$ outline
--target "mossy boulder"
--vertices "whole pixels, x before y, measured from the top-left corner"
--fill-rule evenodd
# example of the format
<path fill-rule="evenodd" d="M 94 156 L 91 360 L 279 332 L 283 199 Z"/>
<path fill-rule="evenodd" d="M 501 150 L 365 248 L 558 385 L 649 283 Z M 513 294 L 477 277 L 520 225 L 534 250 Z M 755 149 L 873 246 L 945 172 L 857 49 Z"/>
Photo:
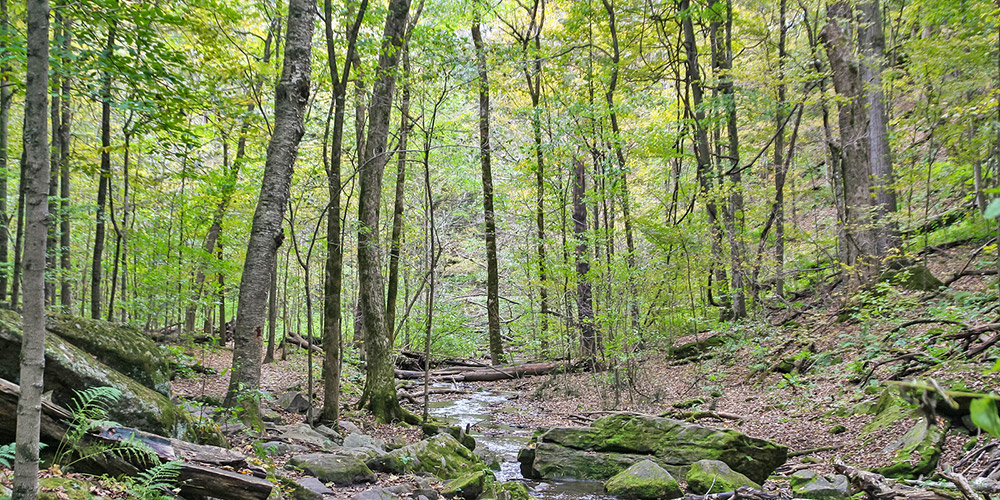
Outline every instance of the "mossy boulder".
<path fill-rule="evenodd" d="M 756 489 L 760 489 L 761 485 L 746 476 L 733 470 L 724 462 L 716 460 L 701 460 L 693 463 L 685 478 L 688 484 L 688 489 L 692 492 L 698 494 L 716 493 L 733 491 L 741 487 L 747 486 Z"/>
<path fill-rule="evenodd" d="M 140 383 L 170 398 L 170 363 L 169 358 L 164 350 L 136 328 L 118 325 L 108 322 L 61 315 L 49 315 L 46 326 L 48 332 L 56 335 L 94 356 L 101 362 Z"/>
<path fill-rule="evenodd" d="M 838 475 L 824 476 L 810 470 L 801 470 L 795 472 L 790 479 L 790 486 L 795 497 L 818 500 L 846 500 L 850 495 L 850 487 L 846 476 Z"/>
<path fill-rule="evenodd" d="M 651 500 L 663 498 L 679 498 L 682 494 L 679 484 L 669 472 L 650 460 L 643 460 L 633 465 L 605 482 L 605 489 L 609 494 L 619 497 L 631 499 Z"/>
<path fill-rule="evenodd" d="M 53 392 L 53 402 L 69 408 L 77 391 L 100 386 L 110 386 L 122 391 L 122 397 L 109 409 L 108 418 L 121 424 L 156 434 L 207 444 L 226 446 L 227 442 L 214 424 L 198 420 L 185 410 L 171 402 L 166 396 L 136 381 L 96 359 L 85 351 L 56 335 L 46 335 L 44 390 Z M 22 336 L 20 318 L 7 311 L 0 311 L 0 377 L 18 383 L 18 357 Z"/>
<path fill-rule="evenodd" d="M 876 471 L 881 474 L 892 478 L 915 479 L 933 472 L 942 453 L 946 432 L 944 428 L 929 422 L 925 419 L 921 419 L 899 440 L 886 447 L 886 451 L 894 454 L 891 464 Z"/>
<path fill-rule="evenodd" d="M 307 473 L 316 477 L 325 483 L 334 483 L 340 486 L 346 486 L 363 482 L 373 482 L 377 477 L 366 464 L 356 456 L 333 453 L 313 453 L 294 456 L 289 460 L 288 464 L 301 469 Z"/>
<path fill-rule="evenodd" d="M 757 482 L 763 482 L 775 468 L 784 463 L 787 457 L 787 448 L 772 442 L 747 436 L 735 430 L 708 427 L 672 419 L 624 414 L 600 418 L 589 427 L 568 428 L 560 427 L 550 429 L 535 438 L 535 442 L 519 455 L 522 471 L 527 477 L 546 478 L 609 479 L 638 461 L 649 459 L 676 476 L 684 476 L 691 465 L 700 460 L 720 460 L 736 471 Z"/>
<path fill-rule="evenodd" d="M 909 266 L 900 268 L 891 268 L 882 273 L 879 280 L 903 287 L 908 290 L 921 291 L 934 291 L 945 285 L 932 274 L 926 266 L 919 264 L 914 264 Z"/>
<path fill-rule="evenodd" d="M 92 498 L 90 490 L 92 484 L 81 479 L 68 477 L 46 477 L 39 479 L 39 487 L 38 500 L 88 500 Z"/>
<path fill-rule="evenodd" d="M 474 500 L 482 495 L 486 490 L 494 485 L 495 479 L 492 471 L 488 470 L 478 470 L 460 476 L 448 482 L 441 493 L 446 498 L 461 498 L 465 500 Z"/>
<path fill-rule="evenodd" d="M 714 335 L 702 339 L 672 347 L 667 352 L 668 359 L 677 360 L 684 360 L 708 353 L 712 348 L 717 347 L 725 343 L 726 337 L 723 335 Z"/>
<path fill-rule="evenodd" d="M 472 452 L 449 434 L 438 434 L 425 440 L 411 444 L 393 451 L 377 459 L 380 469 L 397 473 L 407 472 L 422 473 L 430 473 L 442 479 L 453 479 L 486 466 Z"/>

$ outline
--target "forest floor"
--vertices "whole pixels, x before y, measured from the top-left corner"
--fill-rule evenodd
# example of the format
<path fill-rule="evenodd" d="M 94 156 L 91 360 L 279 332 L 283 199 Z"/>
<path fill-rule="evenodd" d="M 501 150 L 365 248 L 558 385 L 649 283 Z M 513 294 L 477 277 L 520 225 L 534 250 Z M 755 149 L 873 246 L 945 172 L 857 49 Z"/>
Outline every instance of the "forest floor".
<path fill-rule="evenodd" d="M 835 458 L 866 470 L 889 464 L 892 457 L 884 448 L 901 437 L 915 419 L 865 433 L 862 428 L 876 416 L 850 410 L 877 401 L 883 390 L 895 390 L 888 381 L 908 379 L 937 380 L 942 386 L 989 392 L 1000 389 L 1000 372 L 990 372 L 997 346 L 977 359 L 967 359 L 959 342 L 946 336 L 958 328 L 933 324 L 919 325 L 897 333 L 892 330 L 908 320 L 923 318 L 955 318 L 971 326 L 998 321 L 992 308 L 979 315 L 984 306 L 976 298 L 989 297 L 988 284 L 994 280 L 973 275 L 957 281 L 943 294 L 893 289 L 871 294 L 847 321 L 838 321 L 843 309 L 830 305 L 836 300 L 826 293 L 812 304 L 803 304 L 790 322 L 787 311 L 756 320 L 736 330 L 716 331 L 674 339 L 674 346 L 709 335 L 730 335 L 730 340 L 714 350 L 709 358 L 683 363 L 669 360 L 664 346 L 646 348 L 641 355 L 626 356 L 626 362 L 595 373 L 565 373 L 494 382 L 456 383 L 453 388 L 470 392 L 485 390 L 509 395 L 489 409 L 495 422 L 531 430 L 542 427 L 583 425 L 604 414 L 624 411 L 658 415 L 674 410 L 676 404 L 701 399 L 700 409 L 737 418 L 699 420 L 702 424 L 736 429 L 751 436 L 773 440 L 788 447 L 791 458 L 779 471 L 787 472 L 806 466 L 818 472 L 830 472 Z M 222 397 L 226 388 L 232 353 L 226 348 L 194 347 L 186 353 L 219 373 L 174 380 L 173 393 L 188 399 L 207 394 Z M 305 391 L 306 358 L 303 350 L 294 349 L 286 360 L 263 365 L 262 390 L 276 396 L 288 390 Z M 422 437 L 417 429 L 396 425 L 378 425 L 362 411 L 349 411 L 344 416 L 378 438 L 413 441 Z M 945 470 L 964 456 L 976 434 L 952 424 L 937 470 Z M 353 365 L 346 370 L 345 407 L 355 403 L 363 377 Z M 963 259 L 943 259 L 929 266 L 936 276 L 950 276 L 960 270 Z M 808 357 L 813 362 L 803 370 L 780 373 L 773 368 L 782 358 L 794 362 Z M 905 353 L 922 353 L 925 362 L 890 361 Z M 462 399 L 463 394 L 432 395 L 431 401 Z M 318 359 L 314 359 L 317 396 L 322 398 Z M 289 422 L 302 421 L 302 415 L 284 415 Z M 979 436 L 977 446 L 990 442 L 985 434 Z M 381 478 L 390 483 L 401 478 Z"/>

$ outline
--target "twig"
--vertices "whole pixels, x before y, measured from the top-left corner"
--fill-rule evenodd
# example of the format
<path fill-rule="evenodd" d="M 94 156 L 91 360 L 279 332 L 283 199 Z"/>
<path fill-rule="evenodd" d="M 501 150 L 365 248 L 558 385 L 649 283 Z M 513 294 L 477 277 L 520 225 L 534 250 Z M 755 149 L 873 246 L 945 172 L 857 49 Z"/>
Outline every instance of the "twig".
<path fill-rule="evenodd" d="M 983 500 L 982 496 L 974 490 L 972 486 L 964 476 L 952 471 L 944 471 L 940 474 L 945 478 L 953 482 L 966 498 L 970 500 Z"/>

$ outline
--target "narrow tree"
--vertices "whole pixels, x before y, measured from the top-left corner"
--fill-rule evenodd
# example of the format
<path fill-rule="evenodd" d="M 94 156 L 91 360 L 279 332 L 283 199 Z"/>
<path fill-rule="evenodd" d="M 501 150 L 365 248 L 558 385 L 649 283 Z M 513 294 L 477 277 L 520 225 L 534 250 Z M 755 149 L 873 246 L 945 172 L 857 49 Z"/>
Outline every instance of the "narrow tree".
<path fill-rule="evenodd" d="M 406 413 L 399 404 L 395 389 L 391 341 L 392 335 L 385 322 L 385 299 L 379 239 L 379 212 L 384 170 L 388 157 L 387 146 L 390 114 L 395 83 L 395 72 L 403 42 L 403 36 L 411 0 L 390 0 L 369 111 L 369 126 L 360 163 L 359 229 L 358 238 L 359 305 L 361 310 L 367 353 L 366 383 L 360 404 L 366 405 L 379 422 L 387 422 L 406 417 Z"/>
<path fill-rule="evenodd" d="M 362 0 L 357 10 L 356 18 L 348 33 L 346 54 L 342 76 L 338 70 L 337 59 L 334 45 L 332 0 L 324 0 L 324 17 L 329 69 L 333 83 L 333 135 L 330 141 L 330 153 L 328 157 L 324 150 L 324 162 L 327 166 L 329 205 L 326 233 L 327 245 L 327 257 L 325 265 L 324 330 L 323 342 L 324 354 L 324 403 L 321 418 L 327 421 L 337 421 L 339 417 L 342 317 L 341 300 L 343 265 L 343 253 L 341 229 L 341 193 L 342 189 L 341 170 L 343 147 L 343 131 L 346 107 L 347 87 L 353 60 L 355 56 L 357 35 L 368 4 L 367 0 Z"/>
<path fill-rule="evenodd" d="M 9 272 L 8 265 L 9 259 L 8 248 L 10 228 L 7 203 L 7 180 L 9 169 L 9 152 L 8 148 L 9 128 L 9 112 L 12 100 L 12 93 L 10 88 L 13 84 L 10 78 L 11 67 L 5 60 L 0 66 L 0 224 L 2 228 L 0 232 L 0 273 L 0 301 L 6 300 L 8 286 Z M 0 0 L 0 52 L 6 53 L 9 21 L 7 0 Z"/>
<path fill-rule="evenodd" d="M 72 111 L 70 94 L 72 87 L 71 73 L 66 70 L 61 77 L 61 114 L 59 126 L 60 157 L 59 161 L 60 177 L 60 187 L 59 191 L 60 203 L 59 209 L 60 235 L 59 251 L 61 276 L 60 289 L 60 302 L 64 312 L 69 313 L 72 306 L 73 285 L 69 277 L 72 265 L 71 258 L 70 174 L 71 134 Z M 64 65 L 70 64 L 71 59 L 72 35 L 72 21 L 64 16 L 62 20 L 62 56 Z M 0 260 L 6 261 L 1 254 Z M 0 196 L 5 195 L 0 191 Z M 56 168 L 53 164 L 50 168 Z"/>
<path fill-rule="evenodd" d="M 100 319 L 103 299 L 102 291 L 103 257 L 105 244 L 106 224 L 106 209 L 111 173 L 110 157 L 111 153 L 111 94 L 113 77 L 111 71 L 117 27 L 116 20 L 112 19 L 108 27 L 107 40 L 103 55 L 104 63 L 107 67 L 104 73 L 101 94 L 101 151 L 95 232 L 91 272 L 91 319 Z"/>
<path fill-rule="evenodd" d="M 259 389 L 263 336 L 263 326 L 271 275 L 275 265 L 276 253 L 284 238 L 282 226 L 284 212 L 289 196 L 291 177 L 300 141 L 304 133 L 303 117 L 310 91 L 311 49 L 315 4 L 306 0 L 289 0 L 282 74 L 275 90 L 274 125 L 268 149 L 261 189 L 254 216 L 241 280 L 235 325 L 232 368 L 225 404 L 229 407 L 239 405 L 246 409 L 246 419 L 255 422 L 259 420 L 259 401 L 255 393 Z"/>
<path fill-rule="evenodd" d="M 37 497 L 41 403 L 43 384 L 45 332 L 45 281 L 49 170 L 47 120 L 49 33 L 48 0 L 27 0 L 27 74 L 24 124 L 25 168 L 27 218 L 25 257 L 23 332 L 20 360 L 20 395 L 17 408 L 16 445 L 12 498 L 33 500 Z"/>
<path fill-rule="evenodd" d="M 594 326 L 593 322 L 594 318 L 592 298 L 592 289 L 589 275 L 590 269 L 590 254 L 587 242 L 587 212 L 584 198 L 586 191 L 586 177 L 584 162 L 574 157 L 573 166 L 573 189 L 572 194 L 574 235 L 577 241 L 575 249 L 577 284 L 577 304 L 579 323 L 581 350 L 582 356 L 592 365 L 595 361 L 597 352 Z"/>
<path fill-rule="evenodd" d="M 495 365 L 504 362 L 504 354 L 500 329 L 498 287 L 499 277 L 497 260 L 496 221 L 494 206 L 494 193 L 491 163 L 490 128 L 490 92 L 486 52 L 481 34 L 479 4 L 477 3 L 475 16 L 472 27 L 472 35 L 476 51 L 476 60 L 479 77 L 479 117 L 480 155 L 482 179 L 486 253 L 487 261 L 487 306 L 489 343 L 491 362 Z"/>

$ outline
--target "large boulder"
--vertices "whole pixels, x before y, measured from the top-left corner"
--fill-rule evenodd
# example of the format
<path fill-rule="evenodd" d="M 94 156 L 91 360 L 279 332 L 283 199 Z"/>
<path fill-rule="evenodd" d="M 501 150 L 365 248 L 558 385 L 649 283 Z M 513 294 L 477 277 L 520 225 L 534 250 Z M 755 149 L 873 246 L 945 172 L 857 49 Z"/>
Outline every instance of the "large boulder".
<path fill-rule="evenodd" d="M 719 460 L 758 483 L 763 482 L 775 468 L 784 463 L 787 457 L 787 448 L 772 442 L 747 436 L 735 430 L 708 427 L 672 419 L 636 415 L 622 414 L 600 418 L 589 427 L 571 428 L 553 428 L 539 434 L 519 456 L 522 472 L 528 478 L 568 478 L 605 480 L 639 461 L 649 459 L 675 476 L 684 476 L 692 464 L 700 460 Z"/>
<path fill-rule="evenodd" d="M 294 456 L 289 460 L 289 465 L 300 468 L 307 473 L 316 477 L 325 483 L 334 483 L 341 486 L 345 486 L 363 482 L 372 482 L 377 478 L 363 461 L 351 455 L 344 455 L 333 453 L 314 453 Z"/>
<path fill-rule="evenodd" d="M 810 470 L 801 470 L 795 472 L 790 479 L 790 486 L 795 497 L 800 498 L 819 500 L 844 500 L 851 496 L 849 483 L 847 477 L 842 475 L 836 475 L 824 476 Z"/>
<path fill-rule="evenodd" d="M 617 497 L 630 499 L 649 500 L 677 498 L 682 495 L 678 482 L 664 469 L 650 460 L 643 460 L 608 480 L 605 484 L 605 488 L 608 493 Z"/>
<path fill-rule="evenodd" d="M 319 431 L 313 428 L 308 424 L 304 423 L 291 424 L 283 426 L 278 426 L 277 429 L 280 433 L 280 439 L 287 441 L 299 443 L 329 451 L 337 450 L 341 447 L 332 440 L 330 436 Z"/>
<path fill-rule="evenodd" d="M 716 493 L 734 491 L 743 486 L 760 489 L 761 485 L 744 475 L 731 469 L 726 463 L 716 460 L 700 460 L 692 465 L 685 478 L 688 484 L 688 490 L 698 494 Z"/>
<path fill-rule="evenodd" d="M 909 479 L 916 479 L 934 471 L 942 453 L 946 435 L 946 430 L 942 427 L 931 423 L 926 419 L 921 419 L 908 430 L 901 439 L 891 443 L 884 450 L 894 454 L 891 464 L 876 471 L 887 477 Z"/>
<path fill-rule="evenodd" d="M 453 498 L 457 497 L 466 500 L 475 500 L 489 488 L 494 489 L 495 478 L 492 471 L 480 469 L 460 476 L 448 482 L 445 486 L 441 493 L 446 498 Z"/>
<path fill-rule="evenodd" d="M 108 413 L 109 419 L 124 425 L 160 435 L 209 444 L 226 445 L 226 441 L 214 424 L 199 421 L 188 412 L 170 401 L 166 396 L 138 382 L 98 360 L 80 348 L 56 335 L 47 335 L 45 350 L 44 391 L 52 391 L 54 403 L 70 408 L 76 392 L 93 387 L 110 386 L 120 390 L 122 394 L 117 403 L 110 407 Z M 18 382 L 18 356 L 22 336 L 20 318 L 7 311 L 0 311 L 0 378 Z"/>
<path fill-rule="evenodd" d="M 450 435 L 441 433 L 422 441 L 414 443 L 393 451 L 379 458 L 380 469 L 397 473 L 407 472 L 422 473 L 430 473 L 442 479 L 454 479 L 476 469 L 485 467 L 479 459 L 471 451 Z"/>
<path fill-rule="evenodd" d="M 58 336 L 94 356 L 101 362 L 140 383 L 170 398 L 170 360 L 164 350 L 136 328 L 114 324 L 108 322 L 61 315 L 50 315 L 47 319 L 46 329 L 50 333 Z"/>

